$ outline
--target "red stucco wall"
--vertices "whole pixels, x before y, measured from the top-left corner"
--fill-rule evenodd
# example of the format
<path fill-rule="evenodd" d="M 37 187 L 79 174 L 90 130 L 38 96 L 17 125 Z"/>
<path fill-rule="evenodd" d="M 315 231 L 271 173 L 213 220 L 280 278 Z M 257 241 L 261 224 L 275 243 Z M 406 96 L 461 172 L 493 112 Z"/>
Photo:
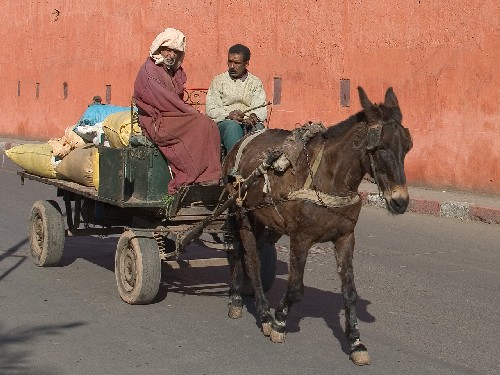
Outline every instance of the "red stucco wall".
<path fill-rule="evenodd" d="M 291 128 L 310 119 L 319 119 L 327 123 L 339 122 L 360 109 L 355 87 L 362 85 L 373 101 L 381 101 L 387 87 L 393 86 L 402 107 L 405 125 L 411 129 L 415 145 L 407 159 L 407 177 L 412 184 L 472 190 L 500 194 L 500 3 L 496 0 L 453 1 L 448 4 L 439 0 L 403 1 L 292 0 L 131 1 L 48 0 L 44 1 L 3 1 L 0 7 L 0 29 L 3 36 L 0 51 L 1 84 L 0 89 L 0 135 L 44 139 L 62 135 L 64 128 L 76 122 L 94 94 L 106 97 L 106 85 L 111 85 L 111 104 L 129 105 L 136 71 L 146 58 L 151 40 L 165 27 L 179 27 L 187 36 L 187 53 L 184 65 L 188 73 L 188 87 L 207 87 L 212 77 L 225 69 L 227 47 L 239 41 L 252 49 L 250 69 L 263 80 L 270 100 L 273 92 L 273 76 L 282 78 L 282 103 L 272 108 L 270 127 Z M 339 96 L 341 78 L 351 81 L 351 107 L 340 107 Z M 63 81 L 68 84 L 68 98 L 63 98 Z"/>

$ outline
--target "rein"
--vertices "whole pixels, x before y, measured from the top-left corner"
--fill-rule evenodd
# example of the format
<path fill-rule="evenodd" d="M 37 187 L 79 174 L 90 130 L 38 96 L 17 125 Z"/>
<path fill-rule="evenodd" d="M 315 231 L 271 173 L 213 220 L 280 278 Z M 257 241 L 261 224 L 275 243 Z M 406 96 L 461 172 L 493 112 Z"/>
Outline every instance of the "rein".
<path fill-rule="evenodd" d="M 360 201 L 359 193 L 353 193 L 349 196 L 340 196 L 327 194 L 317 190 L 313 183 L 313 180 L 317 172 L 320 162 L 322 158 L 325 145 L 323 144 L 311 167 L 311 165 L 305 143 L 303 143 L 303 148 L 306 156 L 309 173 L 303 189 L 291 192 L 287 195 L 288 200 L 303 200 L 322 205 L 327 208 L 338 208 L 348 206 L 356 203 Z M 366 137 L 367 141 L 366 149 L 369 155 L 370 161 L 370 165 L 373 176 L 379 190 L 379 194 L 381 194 L 380 187 L 380 181 L 373 155 L 376 150 L 380 147 L 381 138 L 381 134 L 383 126 L 379 123 L 369 125 Z"/>
<path fill-rule="evenodd" d="M 354 223 L 357 222 L 346 215 L 331 209 L 346 207 L 358 203 L 361 199 L 358 192 L 353 192 L 349 195 L 343 196 L 328 194 L 317 190 L 314 184 L 314 178 L 318 170 L 320 164 L 323 158 L 325 144 L 324 141 L 312 164 L 306 146 L 307 142 L 302 142 L 303 148 L 305 153 L 307 166 L 309 170 L 308 175 L 302 189 L 296 190 L 291 192 L 285 197 L 269 202 L 251 207 L 243 207 L 243 201 L 247 195 L 239 198 L 238 206 L 247 211 L 251 211 L 266 207 L 273 205 L 278 212 L 277 205 L 289 201 L 295 201 L 300 200 L 323 206 L 336 215 L 343 217 Z M 380 190 L 379 180 L 373 154 L 380 146 L 380 141 L 382 129 L 382 125 L 377 123 L 372 125 L 368 125 L 368 131 L 366 136 L 367 142 L 366 150 L 369 154 L 371 170 L 376 183 Z M 248 144 L 252 140 L 263 131 L 259 131 L 245 138 L 241 144 L 237 153 L 234 166 L 232 171 L 236 176 L 243 150 Z M 262 172 L 265 180 L 264 187 L 264 193 L 270 191 L 269 180 L 265 171 Z M 239 184 L 245 179 L 240 179 Z"/>

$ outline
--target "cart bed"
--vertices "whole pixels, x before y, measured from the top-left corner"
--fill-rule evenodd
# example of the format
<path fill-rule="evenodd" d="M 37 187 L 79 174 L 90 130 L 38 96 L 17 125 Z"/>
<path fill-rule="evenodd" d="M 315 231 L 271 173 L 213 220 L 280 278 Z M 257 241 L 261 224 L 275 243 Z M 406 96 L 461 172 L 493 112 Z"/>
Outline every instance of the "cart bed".
<path fill-rule="evenodd" d="M 210 215 L 220 203 L 228 198 L 224 191 L 224 187 L 219 185 L 204 186 L 196 185 L 182 187 L 176 192 L 166 215 L 171 220 L 199 220 L 206 216 Z M 19 171 L 18 174 L 24 183 L 24 179 L 34 180 L 49 185 L 54 186 L 61 190 L 70 192 L 80 196 L 122 208 L 165 208 L 165 202 L 158 200 L 142 200 L 132 197 L 125 200 L 116 200 L 100 196 L 95 188 L 82 185 L 76 182 L 52 178 L 42 177 L 23 171 Z"/>

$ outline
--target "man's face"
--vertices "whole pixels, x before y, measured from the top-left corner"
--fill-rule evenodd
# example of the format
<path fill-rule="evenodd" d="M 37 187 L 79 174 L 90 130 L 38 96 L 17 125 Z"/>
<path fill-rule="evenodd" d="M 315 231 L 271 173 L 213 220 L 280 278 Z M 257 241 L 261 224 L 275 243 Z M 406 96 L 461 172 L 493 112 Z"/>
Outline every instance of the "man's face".
<path fill-rule="evenodd" d="M 171 67 L 175 65 L 179 59 L 182 52 L 175 50 L 162 46 L 159 50 L 160 54 L 164 57 L 164 63 L 167 67 Z"/>
<path fill-rule="evenodd" d="M 247 69 L 248 63 L 248 61 L 244 61 L 243 55 L 241 54 L 228 54 L 228 72 L 231 78 L 236 79 L 240 78 L 245 75 Z"/>

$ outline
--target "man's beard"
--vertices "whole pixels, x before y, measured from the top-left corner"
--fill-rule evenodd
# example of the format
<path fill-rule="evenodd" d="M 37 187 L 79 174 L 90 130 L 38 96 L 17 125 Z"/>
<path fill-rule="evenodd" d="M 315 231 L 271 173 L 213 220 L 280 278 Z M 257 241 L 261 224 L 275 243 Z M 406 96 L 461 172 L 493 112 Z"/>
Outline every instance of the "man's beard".
<path fill-rule="evenodd" d="M 176 61 L 176 59 L 174 58 L 164 58 L 164 64 L 166 67 L 170 69 L 171 68 L 175 65 Z"/>

